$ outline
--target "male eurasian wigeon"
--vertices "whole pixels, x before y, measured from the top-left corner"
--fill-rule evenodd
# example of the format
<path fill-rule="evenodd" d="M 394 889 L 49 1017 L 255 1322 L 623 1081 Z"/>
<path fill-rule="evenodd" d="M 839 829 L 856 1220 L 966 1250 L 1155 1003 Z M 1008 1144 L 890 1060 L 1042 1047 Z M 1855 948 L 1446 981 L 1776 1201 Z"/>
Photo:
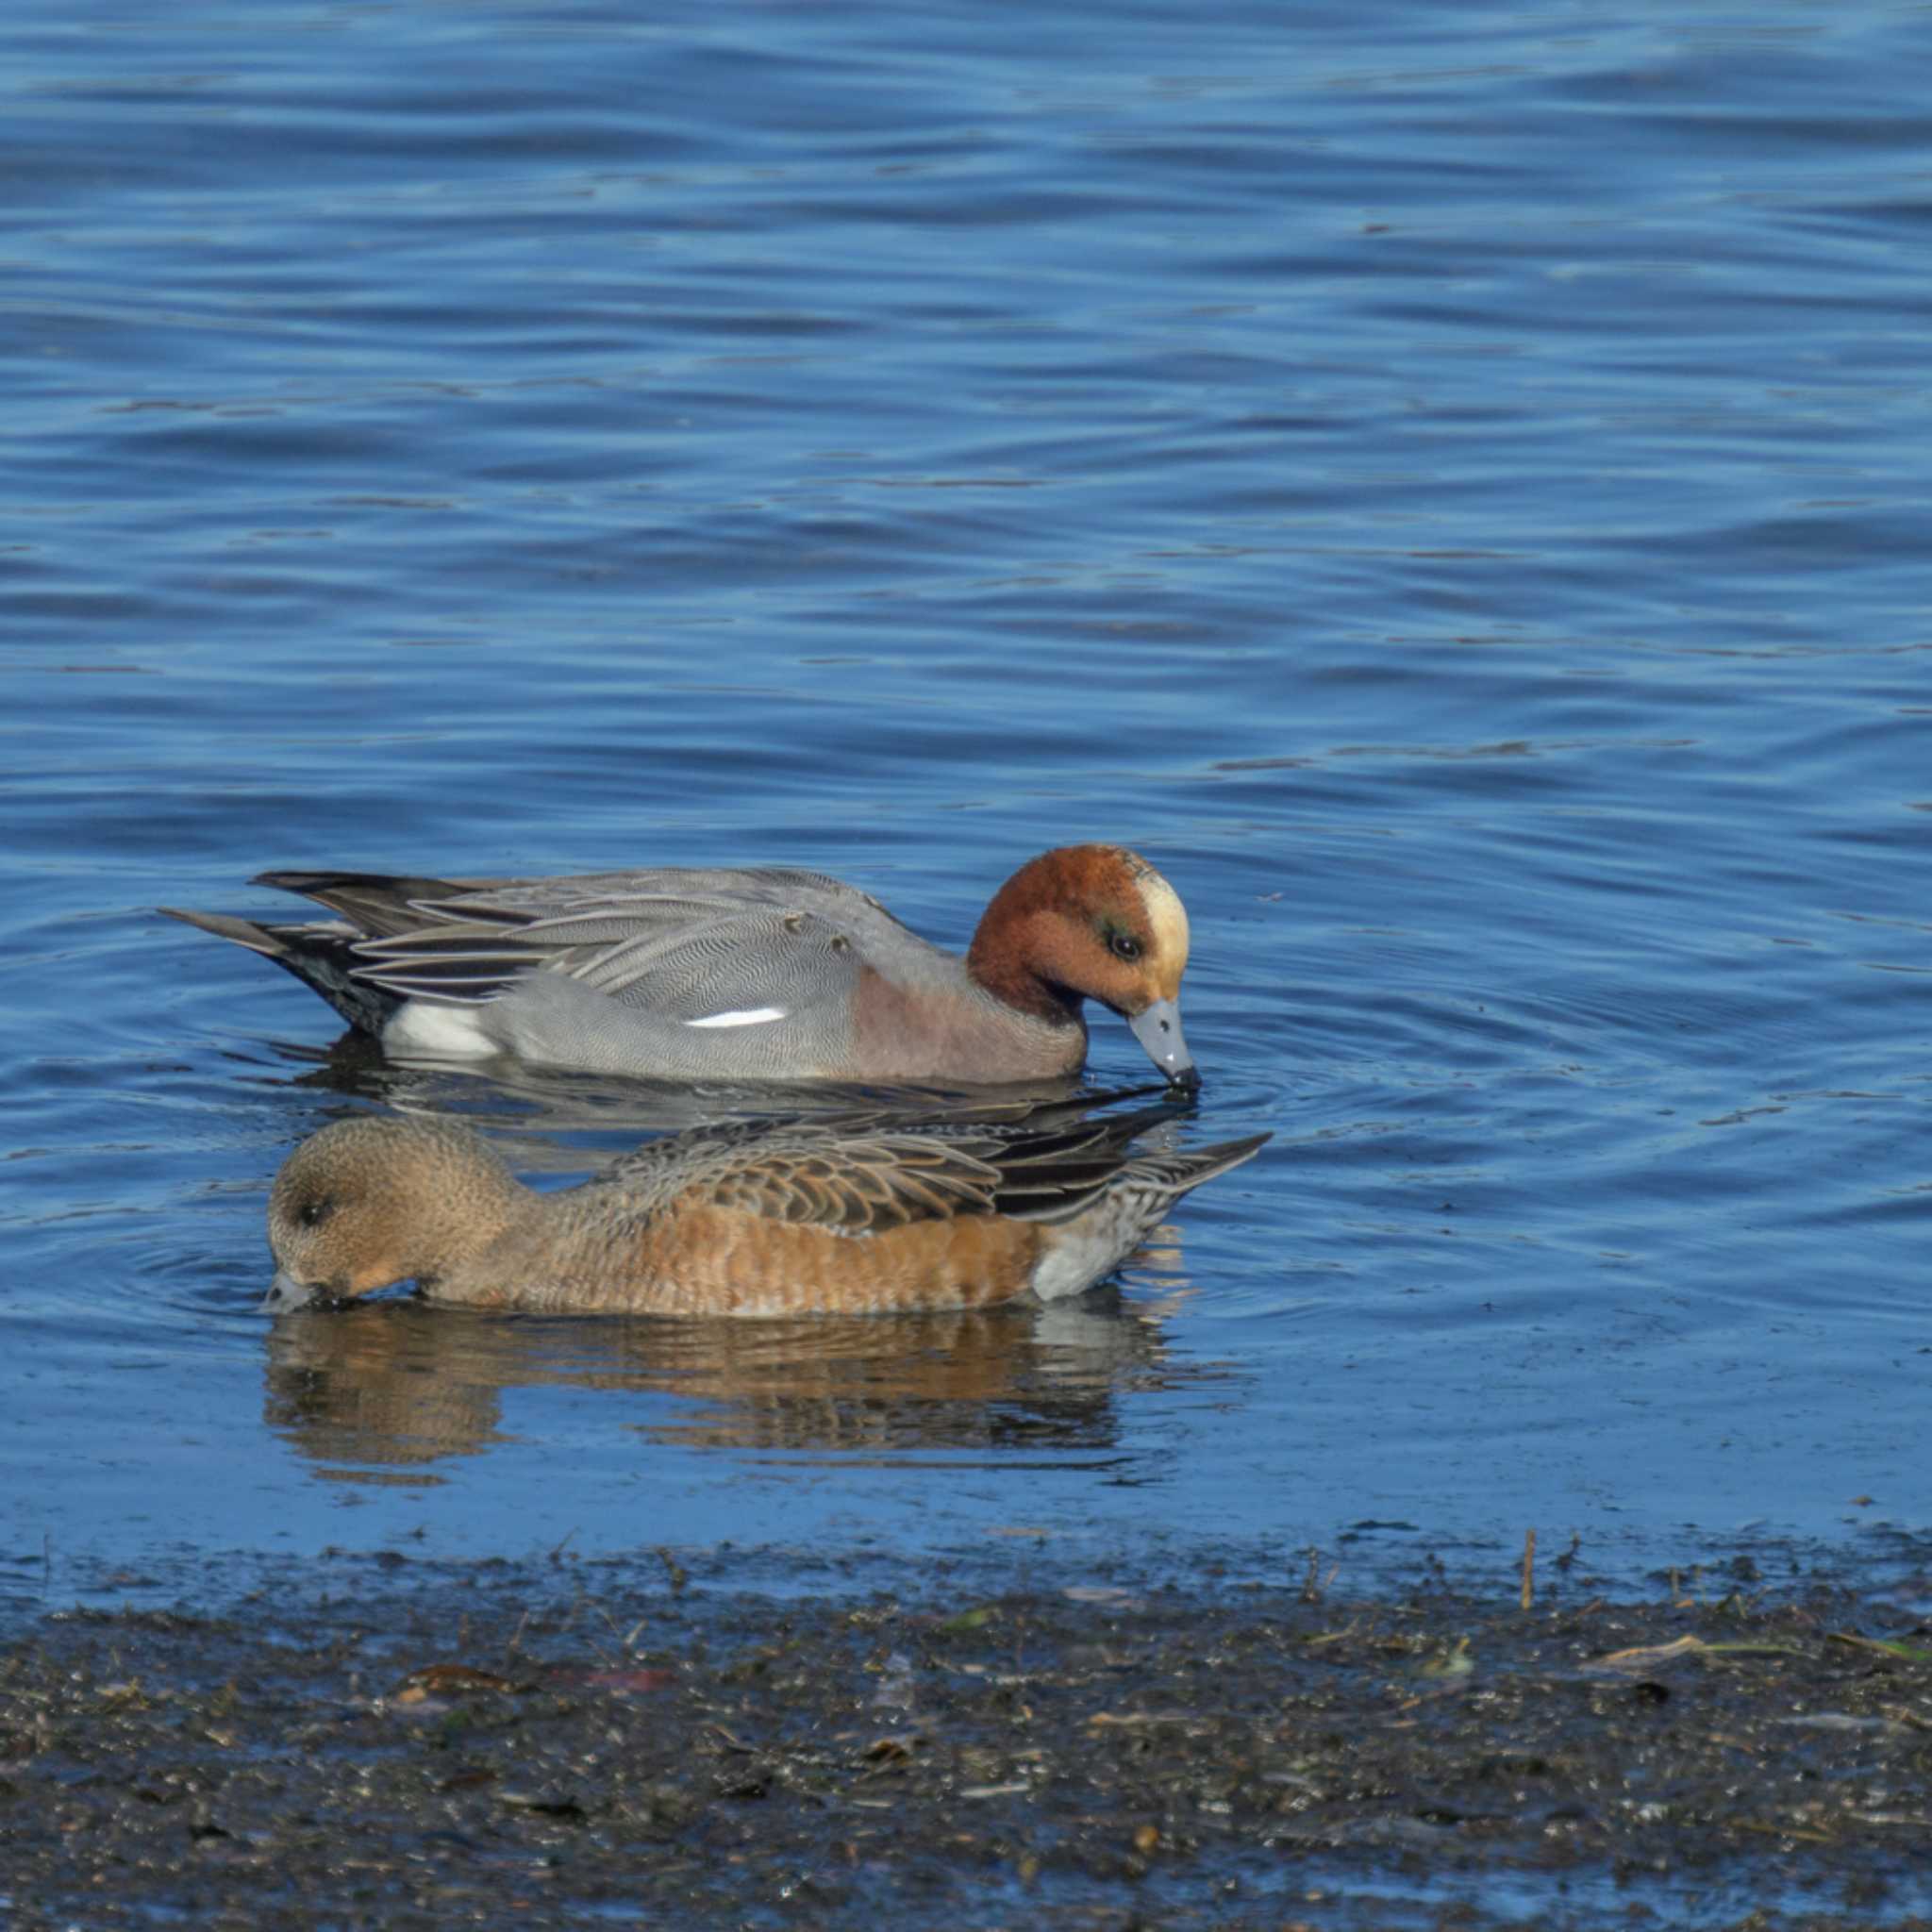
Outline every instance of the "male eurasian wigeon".
<path fill-rule="evenodd" d="M 719 870 L 671 868 L 549 879 L 444 879 L 335 872 L 269 872 L 252 881 L 309 896 L 340 918 L 279 925 L 165 908 L 161 910 L 262 954 L 309 984 L 344 1017 L 400 1058 L 471 1058 L 504 1053 L 557 1068 L 675 1079 L 887 1081 L 995 1084 L 1068 1075 L 1081 1069 L 1088 1045 L 1082 1002 L 1092 997 L 1124 1016 L 1157 1068 L 1189 1090 L 1200 1082 L 1182 1033 L 1177 995 L 1189 951 L 1189 920 L 1177 893 L 1150 863 L 1123 847 L 1093 844 L 1055 849 L 1026 863 L 993 895 L 964 958 L 933 947 L 862 891 L 821 874 L 787 869 Z"/>
<path fill-rule="evenodd" d="M 1132 1149 L 1134 1137 L 1174 1112 L 1173 1105 L 1091 1119 L 1115 1095 L 922 1120 L 871 1113 L 699 1127 L 652 1142 L 575 1189 L 541 1193 L 525 1187 L 480 1134 L 451 1122 L 369 1116 L 335 1123 L 306 1141 L 285 1162 L 272 1189 L 267 1222 L 276 1270 L 266 1306 L 276 1310 L 361 1296 L 406 1280 L 433 1302 L 534 1311 L 755 1317 L 985 1307 L 1028 1294 L 1048 1300 L 1076 1294 L 1110 1273 L 1189 1190 L 1251 1158 L 1267 1133 L 1191 1150 Z"/>

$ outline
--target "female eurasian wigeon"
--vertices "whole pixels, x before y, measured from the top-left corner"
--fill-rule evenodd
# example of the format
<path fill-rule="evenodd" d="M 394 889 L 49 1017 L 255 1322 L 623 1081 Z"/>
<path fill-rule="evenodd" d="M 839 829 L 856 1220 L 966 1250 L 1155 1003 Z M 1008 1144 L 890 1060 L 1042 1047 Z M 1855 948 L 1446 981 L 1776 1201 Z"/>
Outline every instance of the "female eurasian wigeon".
<path fill-rule="evenodd" d="M 1086 1058 L 1085 998 L 1121 1012 L 1159 1071 L 1184 1088 L 1200 1084 L 1182 1032 L 1177 995 L 1189 951 L 1189 922 L 1177 893 L 1147 861 L 1121 846 L 1083 845 L 1053 850 L 1024 864 L 991 899 L 964 958 L 931 946 L 858 889 L 807 871 L 662 869 L 549 879 L 446 879 L 330 872 L 270 872 L 252 881 L 309 896 L 341 917 L 324 922 L 269 925 L 228 916 L 160 909 L 266 956 L 312 986 L 349 1022 L 401 1057 L 452 1058 L 511 1053 L 529 1062 L 575 1070 L 680 1079 L 837 1079 L 995 1084 L 1074 1074 Z"/>
<path fill-rule="evenodd" d="M 652 1142 L 578 1188 L 542 1194 L 525 1187 L 477 1132 L 449 1122 L 370 1116 L 336 1123 L 306 1141 L 286 1161 L 273 1187 L 267 1221 L 276 1270 L 266 1306 L 275 1309 L 356 1298 L 406 1280 L 433 1302 L 541 1311 L 753 1317 L 985 1307 L 1030 1293 L 1047 1300 L 1075 1294 L 1110 1273 L 1189 1190 L 1251 1158 L 1268 1134 L 1185 1151 L 1131 1149 L 1135 1136 L 1175 1110 L 1166 1106 L 1092 1120 L 1107 1096 L 939 1120 L 895 1119 L 877 1113 L 702 1127 Z"/>

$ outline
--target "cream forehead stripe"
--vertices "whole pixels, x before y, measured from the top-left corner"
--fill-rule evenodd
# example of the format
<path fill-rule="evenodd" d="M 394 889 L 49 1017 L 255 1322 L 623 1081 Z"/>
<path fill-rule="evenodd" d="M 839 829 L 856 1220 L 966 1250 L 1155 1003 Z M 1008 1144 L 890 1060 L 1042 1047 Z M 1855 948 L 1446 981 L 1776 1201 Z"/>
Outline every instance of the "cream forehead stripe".
<path fill-rule="evenodd" d="M 1187 914 L 1178 895 L 1163 877 L 1150 867 L 1139 875 L 1137 883 L 1158 950 L 1164 956 L 1184 963 L 1189 953 L 1190 931 Z"/>

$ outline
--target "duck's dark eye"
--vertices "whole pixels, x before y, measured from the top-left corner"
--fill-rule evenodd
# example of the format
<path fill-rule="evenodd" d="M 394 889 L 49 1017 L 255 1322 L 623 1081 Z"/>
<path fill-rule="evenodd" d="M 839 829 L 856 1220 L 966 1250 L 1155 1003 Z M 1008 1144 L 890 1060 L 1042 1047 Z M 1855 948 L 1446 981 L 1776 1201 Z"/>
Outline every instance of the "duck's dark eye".
<path fill-rule="evenodd" d="M 1118 958 L 1125 961 L 1135 961 L 1141 958 L 1143 950 L 1141 942 L 1129 934 L 1116 933 L 1110 936 L 1108 942 L 1111 952 Z"/>
<path fill-rule="evenodd" d="M 318 1197 L 304 1203 L 298 1210 L 296 1218 L 304 1227 L 314 1228 L 325 1222 L 334 1211 L 336 1204 L 331 1197 Z"/>

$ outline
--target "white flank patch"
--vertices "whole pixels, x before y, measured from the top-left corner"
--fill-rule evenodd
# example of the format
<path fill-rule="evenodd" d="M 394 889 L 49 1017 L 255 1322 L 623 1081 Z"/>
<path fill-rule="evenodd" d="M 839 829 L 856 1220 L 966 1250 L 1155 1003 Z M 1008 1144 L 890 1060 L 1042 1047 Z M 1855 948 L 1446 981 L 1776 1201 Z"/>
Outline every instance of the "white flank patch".
<path fill-rule="evenodd" d="M 689 1027 L 701 1028 L 732 1027 L 766 1024 L 787 1018 L 787 1009 L 775 1006 L 726 1011 L 683 1023 Z"/>
<path fill-rule="evenodd" d="M 491 1057 L 502 1051 L 500 1045 L 484 1034 L 475 1008 L 410 999 L 389 1022 L 383 1031 L 383 1044 L 389 1052 L 445 1058 Z"/>
<path fill-rule="evenodd" d="M 1046 1231 L 1048 1237 L 1032 1274 L 1031 1287 L 1041 1301 L 1053 1301 L 1079 1293 L 1112 1271 L 1140 1242 L 1138 1224 L 1113 1201 L 1104 1201 L 1069 1223 Z"/>

